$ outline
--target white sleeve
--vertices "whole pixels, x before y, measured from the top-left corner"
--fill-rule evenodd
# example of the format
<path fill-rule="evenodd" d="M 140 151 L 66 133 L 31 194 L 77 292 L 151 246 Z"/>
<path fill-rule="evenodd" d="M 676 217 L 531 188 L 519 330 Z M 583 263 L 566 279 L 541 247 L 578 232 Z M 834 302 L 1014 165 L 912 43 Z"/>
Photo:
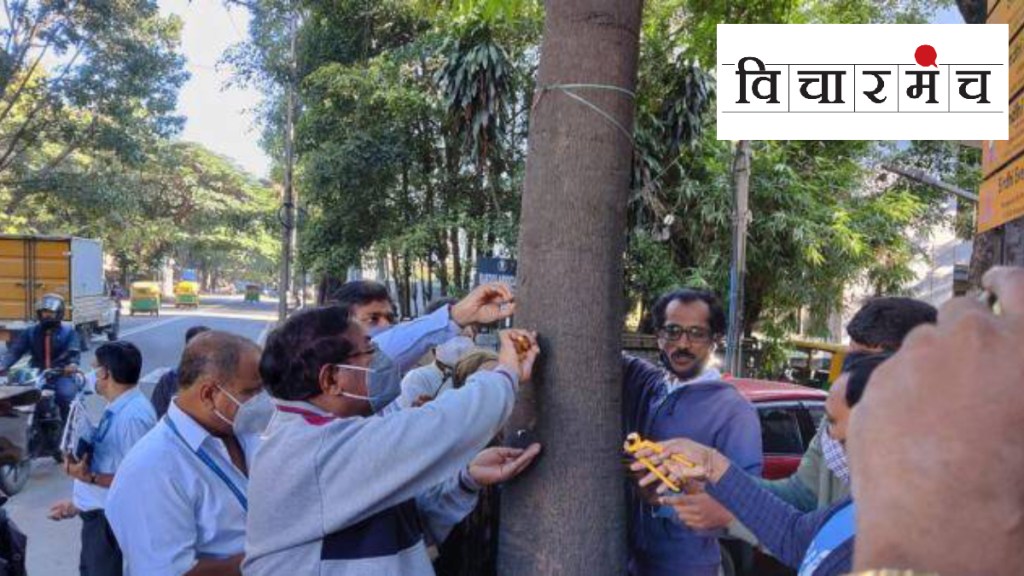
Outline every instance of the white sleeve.
<path fill-rule="evenodd" d="M 454 477 L 492 440 L 512 412 L 518 382 L 513 374 L 500 370 L 474 373 L 464 388 L 443 395 L 436 400 L 418 409 L 400 411 L 377 418 L 366 418 L 354 429 L 350 423 L 335 431 L 326 426 L 317 454 L 319 491 L 324 515 L 324 533 L 333 533 L 389 508 L 420 496 L 445 481 Z"/>

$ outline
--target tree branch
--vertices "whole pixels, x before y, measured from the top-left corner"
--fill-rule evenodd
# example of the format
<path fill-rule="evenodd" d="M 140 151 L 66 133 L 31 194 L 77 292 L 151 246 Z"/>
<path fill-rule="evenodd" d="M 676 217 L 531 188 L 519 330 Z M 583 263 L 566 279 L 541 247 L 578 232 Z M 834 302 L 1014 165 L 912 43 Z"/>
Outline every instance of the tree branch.
<path fill-rule="evenodd" d="M 31 79 L 40 62 L 45 55 L 49 48 L 50 44 L 48 41 L 44 46 L 28 71 L 25 73 L 19 86 L 12 96 L 6 107 L 0 114 L 0 124 L 4 121 L 20 97 L 28 83 Z"/>
<path fill-rule="evenodd" d="M 979 201 L 978 195 L 948 183 L 942 181 L 932 176 L 921 170 L 913 168 L 900 167 L 888 164 L 883 164 L 882 168 L 890 172 L 917 182 L 932 186 L 975 203 Z"/>

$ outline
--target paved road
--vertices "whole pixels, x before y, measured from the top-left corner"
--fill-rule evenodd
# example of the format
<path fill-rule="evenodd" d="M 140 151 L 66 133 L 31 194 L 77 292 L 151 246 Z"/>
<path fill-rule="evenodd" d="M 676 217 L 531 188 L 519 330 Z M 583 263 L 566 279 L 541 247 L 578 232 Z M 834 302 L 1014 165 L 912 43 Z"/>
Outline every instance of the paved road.
<path fill-rule="evenodd" d="M 211 297 L 203 298 L 203 306 L 197 310 L 176 310 L 165 305 L 159 317 L 129 317 L 126 310 L 122 317 L 121 338 L 137 345 L 143 354 L 143 375 L 151 380 L 164 369 L 177 363 L 184 345 L 184 334 L 192 326 L 201 325 L 242 335 L 262 344 L 276 316 L 276 307 L 274 303 L 244 304 L 239 297 Z M 37 459 L 33 465 L 32 475 L 24 491 L 11 498 L 5 508 L 28 537 L 28 571 L 30 576 L 72 576 L 77 574 L 81 523 L 77 519 L 58 523 L 45 519 L 50 505 L 59 500 L 71 498 L 71 482 L 51 459 Z M 90 351 L 82 355 L 83 370 L 92 365 L 93 350 L 105 340 L 98 336 L 91 344 Z"/>

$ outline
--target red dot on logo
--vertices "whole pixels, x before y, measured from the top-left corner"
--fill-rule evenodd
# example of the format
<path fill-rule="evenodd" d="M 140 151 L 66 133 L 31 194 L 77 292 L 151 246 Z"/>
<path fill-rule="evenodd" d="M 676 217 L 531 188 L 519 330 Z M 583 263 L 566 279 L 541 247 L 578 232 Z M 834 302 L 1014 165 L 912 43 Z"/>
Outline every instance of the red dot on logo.
<path fill-rule="evenodd" d="M 936 50 L 931 46 L 926 44 L 920 46 L 916 49 L 914 57 L 918 65 L 926 67 L 931 66 L 937 67 L 936 61 L 937 55 Z"/>

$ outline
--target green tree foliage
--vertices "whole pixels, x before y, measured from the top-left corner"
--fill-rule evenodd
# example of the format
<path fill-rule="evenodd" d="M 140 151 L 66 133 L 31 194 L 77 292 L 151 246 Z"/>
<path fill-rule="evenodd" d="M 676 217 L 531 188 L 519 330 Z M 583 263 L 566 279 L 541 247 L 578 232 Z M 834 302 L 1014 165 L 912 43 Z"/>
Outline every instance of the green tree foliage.
<path fill-rule="evenodd" d="M 88 151 L 90 155 L 107 154 L 127 163 L 140 162 L 154 139 L 171 135 L 181 127 L 182 119 L 174 115 L 178 89 L 187 77 L 183 69 L 183 58 L 176 52 L 182 23 L 177 18 L 160 16 L 155 1 L 131 0 L 116 2 L 56 2 L 24 0 L 4 3 L 5 10 L 0 18 L 0 96 L 0 186 L 15 204 L 33 194 L 48 193 L 54 187 L 87 170 L 77 152 Z"/>
<path fill-rule="evenodd" d="M 272 31 L 256 26 L 251 43 L 235 52 L 255 77 L 274 78 L 272 62 L 282 53 L 282 19 L 268 7 L 284 3 L 301 13 L 298 72 L 302 118 L 299 128 L 299 185 L 310 216 L 299 251 L 309 268 L 322 273 L 339 274 L 366 255 L 381 255 L 396 280 L 424 261 L 448 292 L 465 289 L 474 257 L 498 251 L 514 255 L 521 179 L 542 13 L 539 1 L 339 0 L 323 3 L 262 0 L 268 13 L 256 22 L 277 22 Z M 841 305 L 844 292 L 853 283 L 865 283 L 878 293 L 899 292 L 912 280 L 910 265 L 920 254 L 915 238 L 948 219 L 946 194 L 881 172 L 883 162 L 919 168 L 967 189 L 977 189 L 978 154 L 946 143 L 914 143 L 902 147 L 876 142 L 754 142 L 745 330 L 779 335 L 795 327 L 798 310 L 810 310 L 818 330 Z M 626 266 L 628 299 L 647 306 L 657 294 L 677 284 L 704 285 L 725 294 L 731 249 L 732 147 L 716 140 L 714 121 L 715 30 L 718 23 L 790 22 L 795 23 L 924 22 L 950 0 L 708 2 L 700 0 L 650 0 L 645 5 L 635 138 L 633 192 Z M 280 134 L 280 92 L 267 101 L 269 133 Z M 958 231 L 969 238 L 972 216 L 966 206 L 958 214 Z"/>
<path fill-rule="evenodd" d="M 161 16 L 154 0 L 55 2 L 36 0 L 4 1 L 0 30 L 0 204 L 0 228 L 3 232 L 69 234 L 104 239 L 107 252 L 118 260 L 124 280 L 153 274 L 164 258 L 175 257 L 180 264 L 205 270 L 208 276 L 269 277 L 277 257 L 272 237 L 275 194 L 228 161 L 195 144 L 171 142 L 184 120 L 174 114 L 179 88 L 187 78 L 178 49 L 182 23 L 178 18 Z"/>

